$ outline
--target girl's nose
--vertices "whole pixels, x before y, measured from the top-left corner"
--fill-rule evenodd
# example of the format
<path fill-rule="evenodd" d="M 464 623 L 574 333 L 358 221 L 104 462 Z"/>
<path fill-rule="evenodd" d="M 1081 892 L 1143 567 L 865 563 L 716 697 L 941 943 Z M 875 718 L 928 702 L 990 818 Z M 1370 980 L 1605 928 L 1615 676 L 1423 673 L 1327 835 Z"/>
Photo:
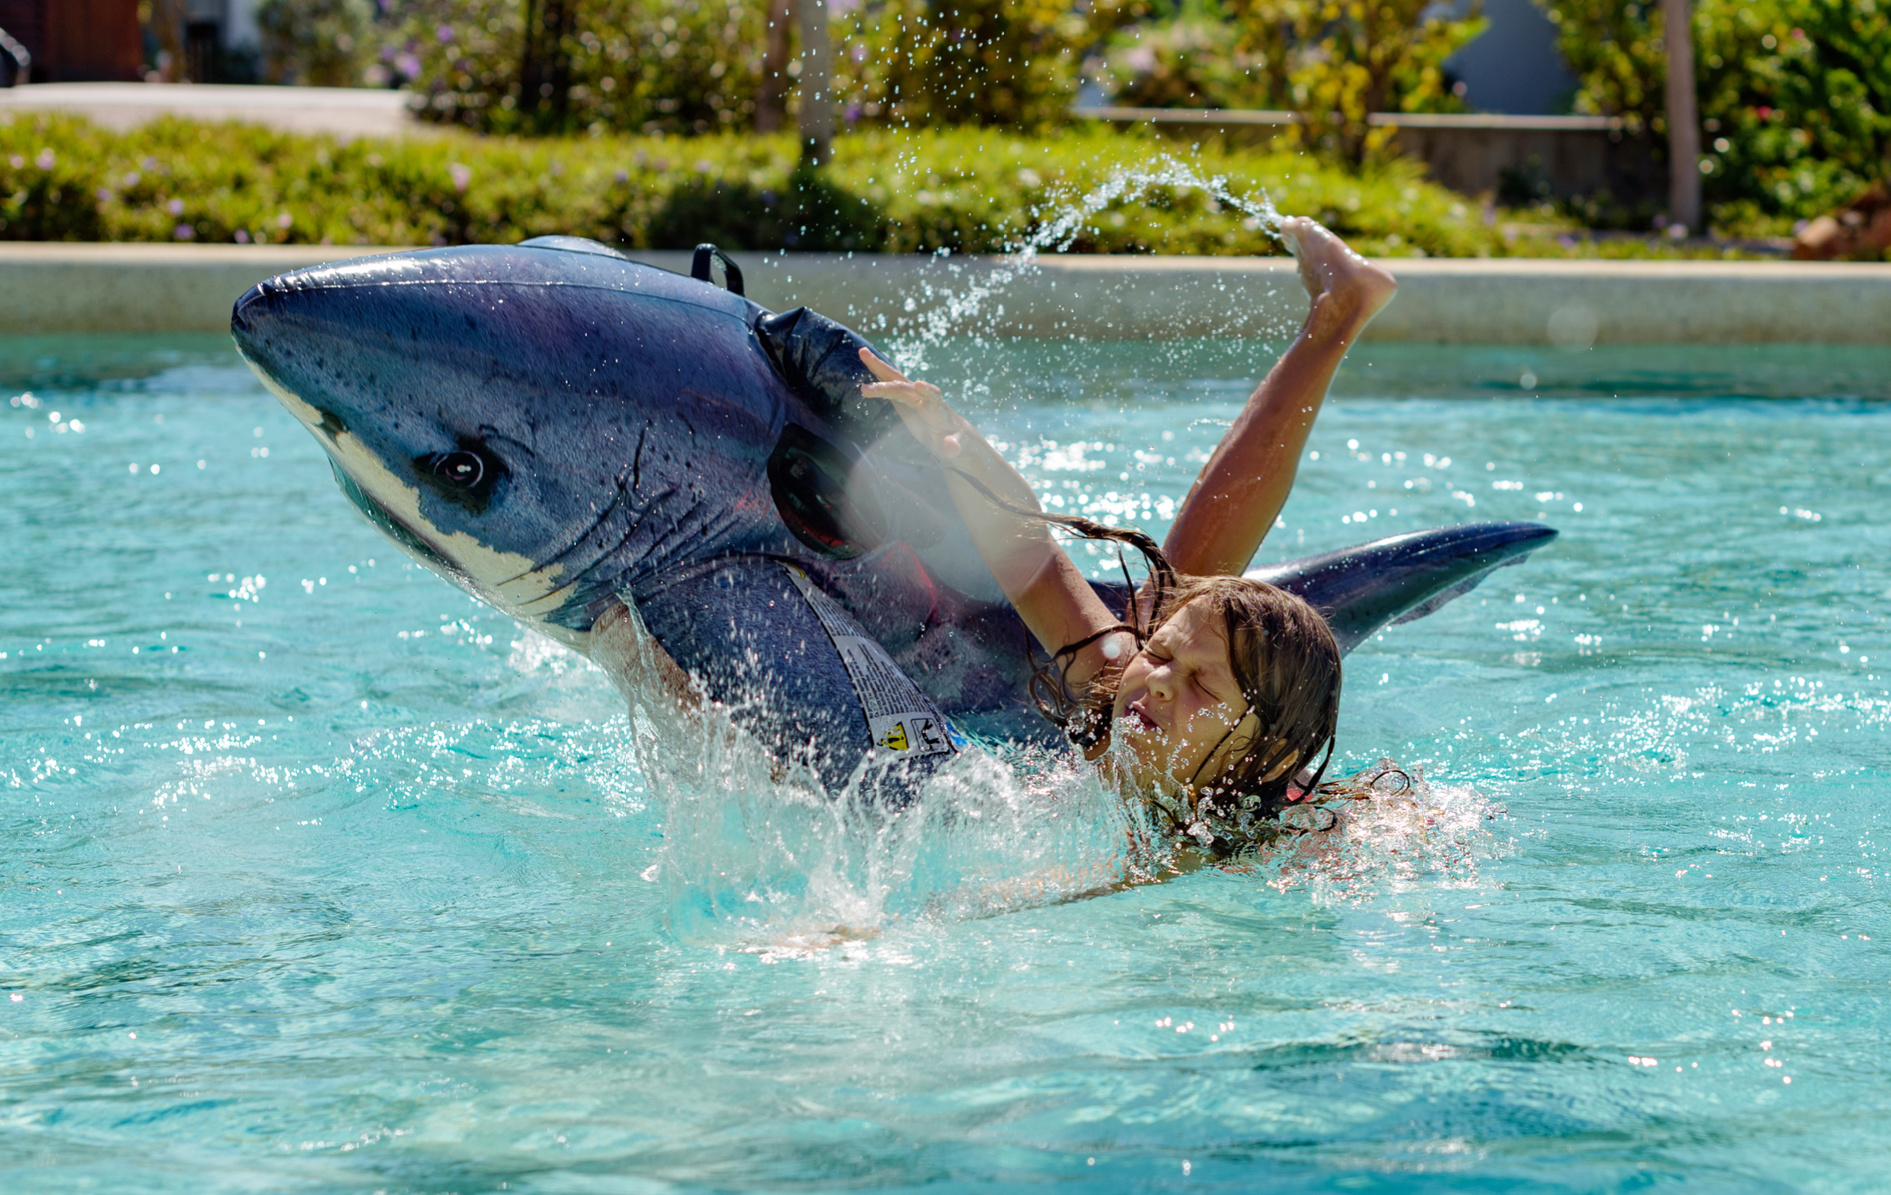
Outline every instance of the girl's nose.
<path fill-rule="evenodd" d="M 1172 699 L 1174 692 L 1174 676 L 1170 667 L 1164 666 L 1154 670 L 1148 677 L 1147 686 L 1151 696 L 1160 701 L 1166 702 Z"/>

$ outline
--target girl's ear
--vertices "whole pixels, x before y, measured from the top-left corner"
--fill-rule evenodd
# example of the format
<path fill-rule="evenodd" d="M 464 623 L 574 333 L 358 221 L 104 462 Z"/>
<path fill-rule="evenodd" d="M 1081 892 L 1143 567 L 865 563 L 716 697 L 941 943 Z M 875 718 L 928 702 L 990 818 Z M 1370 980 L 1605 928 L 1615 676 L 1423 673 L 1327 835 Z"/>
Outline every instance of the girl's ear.
<path fill-rule="evenodd" d="M 1250 709 L 1229 734 L 1219 753 L 1222 759 L 1224 768 L 1234 766 L 1259 744 L 1260 723 Z M 1272 779 L 1271 775 L 1262 779 Z"/>

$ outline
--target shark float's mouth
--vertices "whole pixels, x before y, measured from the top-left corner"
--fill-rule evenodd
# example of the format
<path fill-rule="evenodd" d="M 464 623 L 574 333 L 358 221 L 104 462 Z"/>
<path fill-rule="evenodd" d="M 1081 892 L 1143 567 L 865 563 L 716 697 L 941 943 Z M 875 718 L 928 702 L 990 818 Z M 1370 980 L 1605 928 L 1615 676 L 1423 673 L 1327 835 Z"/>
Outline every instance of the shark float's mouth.
<path fill-rule="evenodd" d="M 377 457 L 348 432 L 345 422 L 338 415 L 307 402 L 277 381 L 268 370 L 245 352 L 242 356 L 279 402 L 314 434 L 327 453 L 333 474 L 342 493 L 369 521 L 420 563 L 469 589 L 475 588 L 475 580 L 432 544 L 428 537 L 395 511 L 404 507 L 418 523 L 418 489 L 402 484 Z M 376 493 L 396 495 L 393 503 L 381 500 Z"/>

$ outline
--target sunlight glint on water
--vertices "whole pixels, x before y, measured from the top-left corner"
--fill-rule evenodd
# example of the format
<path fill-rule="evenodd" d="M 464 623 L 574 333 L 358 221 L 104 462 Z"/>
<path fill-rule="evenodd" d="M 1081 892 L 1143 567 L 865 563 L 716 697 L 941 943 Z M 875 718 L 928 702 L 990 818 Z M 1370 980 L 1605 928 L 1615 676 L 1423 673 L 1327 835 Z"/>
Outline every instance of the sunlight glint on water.
<path fill-rule="evenodd" d="M 142 344 L 77 340 L 0 343 L 0 374 L 37 404 L 0 407 L 13 550 L 0 609 L 0 784 L 10 837 L 0 909 L 0 1064 L 7 1190 L 487 1189 L 1165 1187 L 1181 1182 L 1233 1189 L 1602 1189 L 1683 1179 L 1713 1190 L 1875 1190 L 1890 1143 L 1882 847 L 1891 728 L 1881 495 L 1891 456 L 1880 406 L 1846 396 L 1891 369 L 1883 350 L 1544 353 L 1363 347 L 1316 431 L 1268 560 L 1465 518 L 1542 518 L 1563 539 L 1430 618 L 1390 630 L 1349 657 L 1339 763 L 1355 769 L 1386 755 L 1424 773 L 1412 796 L 1375 804 L 1352 841 L 1062 904 L 1120 849 L 1099 806 L 1046 762 L 976 779 L 993 831 L 921 820 L 870 869 L 833 811 L 732 775 L 663 790 L 637 762 L 638 732 L 603 676 L 403 562 L 335 491 L 318 450 L 217 339 Z M 1157 532 L 1272 350 L 1242 341 L 1074 346 L 943 340 L 928 361 L 1064 509 L 1143 521 Z M 678 809 L 766 823 L 822 865 L 804 873 L 683 825 Z M 1524 366 L 1557 398 L 1515 396 Z M 1046 796 L 1074 815 L 1034 825 Z"/>

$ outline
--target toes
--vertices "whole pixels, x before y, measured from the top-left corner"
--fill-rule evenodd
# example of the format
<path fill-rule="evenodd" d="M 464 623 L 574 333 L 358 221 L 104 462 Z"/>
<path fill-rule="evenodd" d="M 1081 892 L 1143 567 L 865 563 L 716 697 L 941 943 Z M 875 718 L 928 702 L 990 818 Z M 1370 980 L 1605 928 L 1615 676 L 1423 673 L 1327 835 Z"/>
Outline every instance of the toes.
<path fill-rule="evenodd" d="M 1288 217 L 1279 223 L 1278 238 L 1288 253 L 1296 258 L 1300 256 L 1301 247 L 1300 240 L 1304 225 L 1309 222 L 1303 217 Z"/>

